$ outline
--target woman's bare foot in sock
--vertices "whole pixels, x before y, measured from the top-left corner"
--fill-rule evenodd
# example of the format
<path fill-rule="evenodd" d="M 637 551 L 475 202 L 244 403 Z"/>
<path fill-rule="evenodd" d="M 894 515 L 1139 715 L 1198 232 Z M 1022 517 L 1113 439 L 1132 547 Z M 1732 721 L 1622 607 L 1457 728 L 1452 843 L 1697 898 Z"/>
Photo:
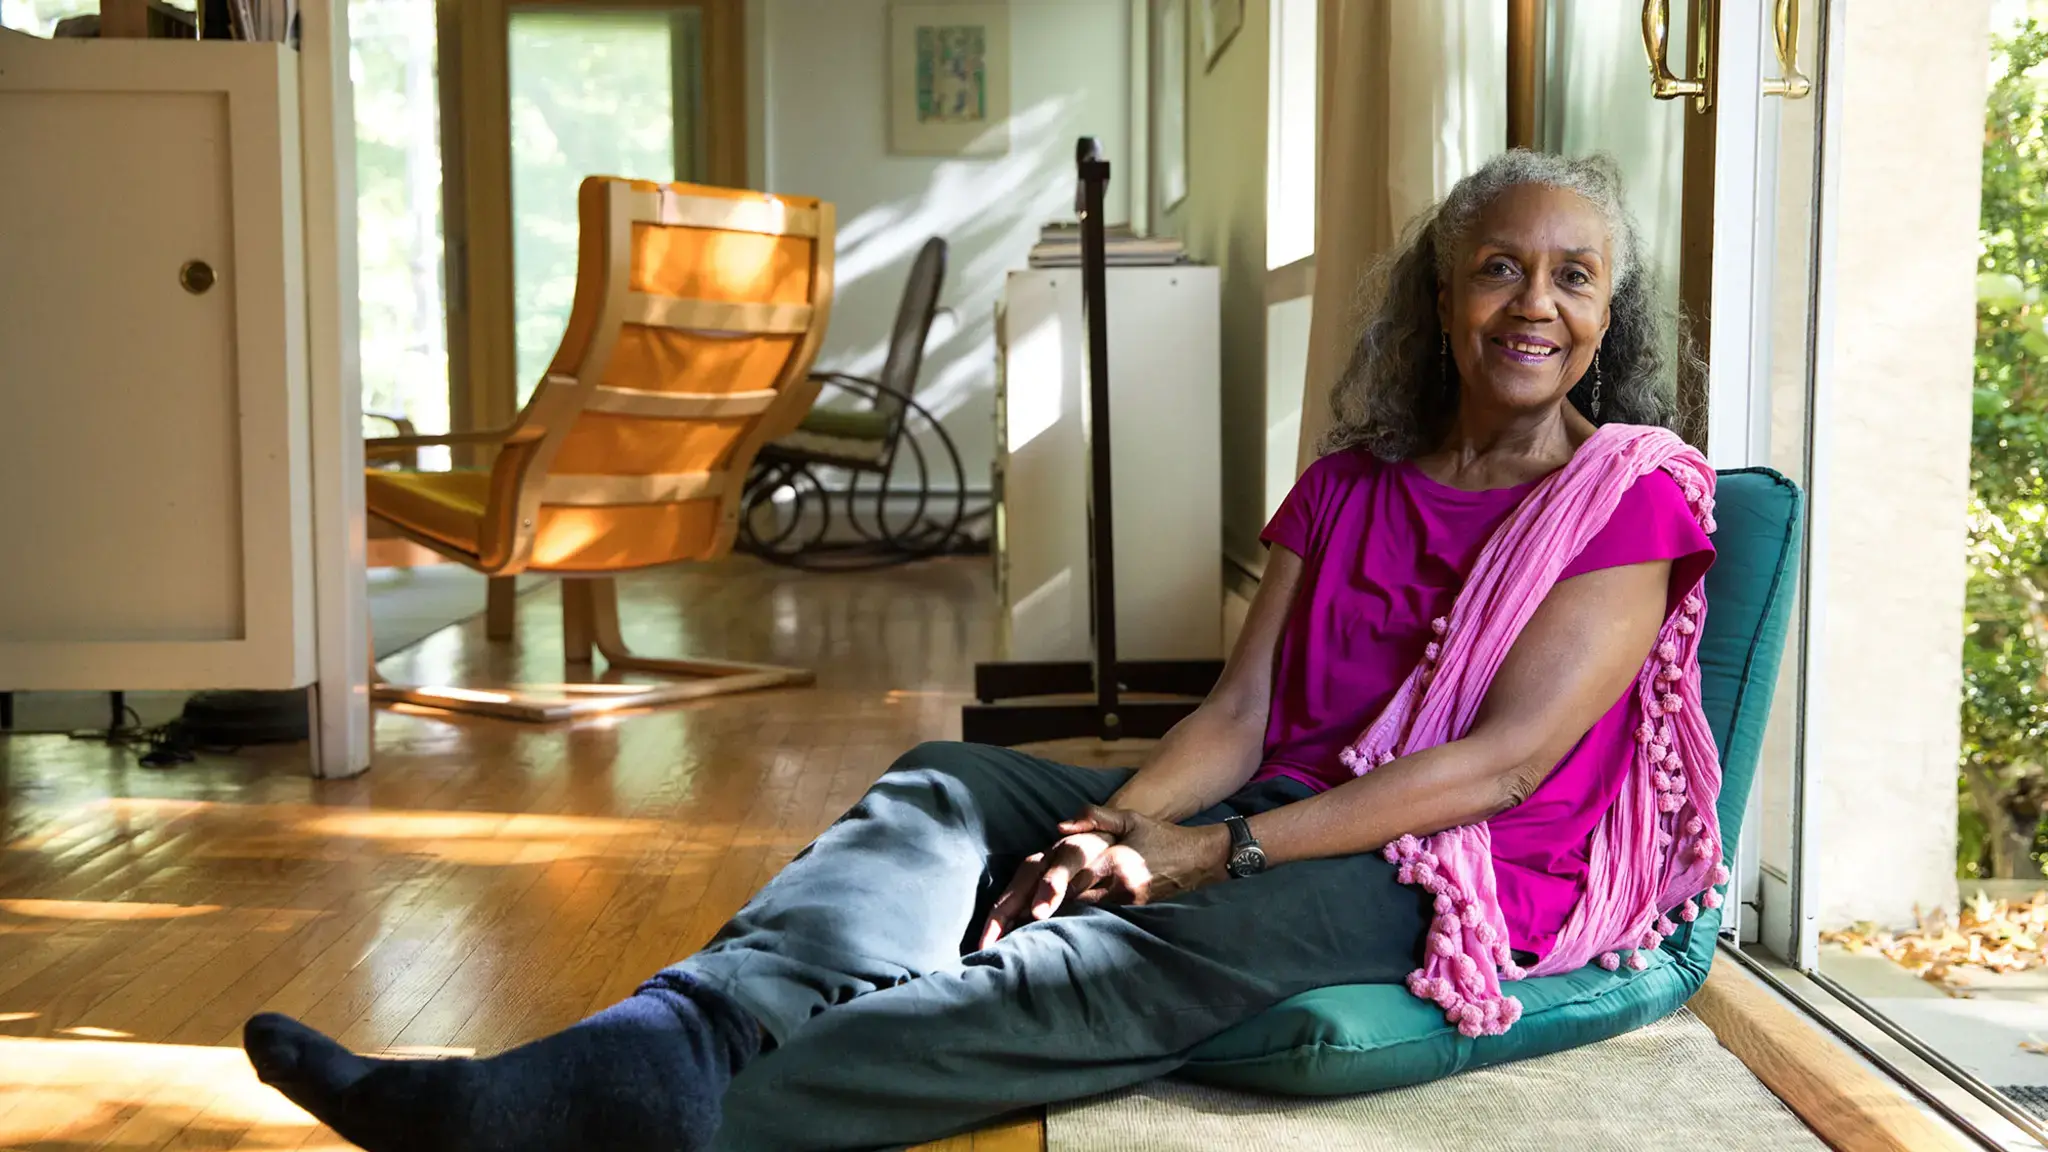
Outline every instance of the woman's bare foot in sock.
<path fill-rule="evenodd" d="M 759 1026 L 729 999 L 666 973 L 632 997 L 574 1027 L 487 1059 L 395 1060 L 359 1056 L 296 1020 L 266 1012 L 246 1024 L 243 1044 L 257 1075 L 345 1138 L 372 1152 L 699 1152 L 719 1125 L 719 1102 L 734 1073 L 757 1052 Z"/>
<path fill-rule="evenodd" d="M 357 1056 L 322 1034 L 288 1017 L 268 1013 L 255 1016 L 244 1027 L 244 1047 L 261 1081 L 279 1091 L 348 1140 L 371 1152 L 407 1152 L 437 1148 L 458 1152 L 471 1147 L 455 1129 L 468 1093 L 464 1073 L 477 1062 L 466 1060 L 387 1060 Z"/>

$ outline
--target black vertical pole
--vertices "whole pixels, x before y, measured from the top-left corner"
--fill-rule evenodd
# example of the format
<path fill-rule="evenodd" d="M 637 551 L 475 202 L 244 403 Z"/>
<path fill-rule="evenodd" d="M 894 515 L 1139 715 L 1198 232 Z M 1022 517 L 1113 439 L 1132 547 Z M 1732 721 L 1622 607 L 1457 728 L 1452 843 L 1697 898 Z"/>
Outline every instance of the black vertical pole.
<path fill-rule="evenodd" d="M 1119 738 L 1121 731 L 1118 694 L 1110 405 L 1106 312 L 1106 238 L 1102 204 L 1111 169 L 1093 138 L 1083 137 L 1076 146 L 1082 221 L 1082 284 L 1089 378 L 1089 494 L 1091 583 L 1094 641 L 1094 676 L 1097 700 L 1098 735 L 1106 740 Z"/>

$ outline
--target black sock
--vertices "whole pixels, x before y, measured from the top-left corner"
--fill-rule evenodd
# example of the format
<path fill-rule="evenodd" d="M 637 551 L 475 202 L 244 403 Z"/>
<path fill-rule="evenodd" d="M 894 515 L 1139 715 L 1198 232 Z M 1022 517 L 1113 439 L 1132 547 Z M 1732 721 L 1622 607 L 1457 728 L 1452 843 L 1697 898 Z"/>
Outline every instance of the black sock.
<path fill-rule="evenodd" d="M 488 1059 L 392 1060 L 356 1056 L 321 1034 L 284 1016 L 263 1013 L 246 1024 L 243 1044 L 260 1078 L 351 1141 L 373 1152 L 515 1152 L 568 1149 L 608 1152 L 693 1152 L 706 1146 L 718 1126 L 720 1100 L 732 1077 L 758 1051 L 762 1037 L 756 1021 L 729 999 L 676 973 L 665 971 L 628 999 L 564 1031 Z"/>

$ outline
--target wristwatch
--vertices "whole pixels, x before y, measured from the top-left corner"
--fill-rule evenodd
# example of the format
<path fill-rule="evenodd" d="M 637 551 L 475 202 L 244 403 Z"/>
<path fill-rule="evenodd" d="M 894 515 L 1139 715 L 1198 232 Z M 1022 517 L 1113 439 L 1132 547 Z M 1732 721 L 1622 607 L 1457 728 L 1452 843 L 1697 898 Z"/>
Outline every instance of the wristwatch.
<path fill-rule="evenodd" d="M 1231 844 L 1226 866 L 1227 874 L 1234 879 L 1246 878 L 1263 872 L 1267 866 L 1267 859 L 1260 844 L 1250 831 L 1246 818 L 1241 816 L 1231 816 L 1224 821 L 1231 835 Z"/>

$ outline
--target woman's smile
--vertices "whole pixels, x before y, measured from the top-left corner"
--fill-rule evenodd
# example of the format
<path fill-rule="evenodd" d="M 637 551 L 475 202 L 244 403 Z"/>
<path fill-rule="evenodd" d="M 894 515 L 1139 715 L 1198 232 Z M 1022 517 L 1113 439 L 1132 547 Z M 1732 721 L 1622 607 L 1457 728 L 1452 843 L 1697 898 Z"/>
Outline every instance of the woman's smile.
<path fill-rule="evenodd" d="M 1489 343 L 1501 354 L 1511 362 L 1528 365 L 1543 364 L 1560 354 L 1563 350 L 1555 343 L 1539 336 L 1517 334 L 1491 337 Z"/>

